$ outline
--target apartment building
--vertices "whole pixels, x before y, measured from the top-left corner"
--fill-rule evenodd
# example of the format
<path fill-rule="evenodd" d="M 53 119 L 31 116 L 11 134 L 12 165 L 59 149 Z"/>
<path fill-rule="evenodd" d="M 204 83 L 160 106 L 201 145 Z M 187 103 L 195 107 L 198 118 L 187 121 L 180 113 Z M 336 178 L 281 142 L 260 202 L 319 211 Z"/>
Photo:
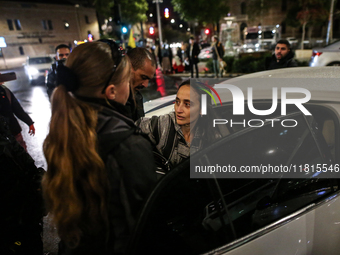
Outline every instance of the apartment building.
<path fill-rule="evenodd" d="M 55 47 L 59 44 L 66 44 L 73 48 L 76 42 L 87 40 L 90 33 L 94 40 L 99 39 L 99 27 L 96 14 L 95 9 L 71 4 L 53 4 L 33 2 L 0 1 L 0 10 L 1 14 L 0 25 L 0 69 L 7 69 L 21 66 L 26 60 L 27 56 L 32 56 L 49 55 L 54 54 Z"/>

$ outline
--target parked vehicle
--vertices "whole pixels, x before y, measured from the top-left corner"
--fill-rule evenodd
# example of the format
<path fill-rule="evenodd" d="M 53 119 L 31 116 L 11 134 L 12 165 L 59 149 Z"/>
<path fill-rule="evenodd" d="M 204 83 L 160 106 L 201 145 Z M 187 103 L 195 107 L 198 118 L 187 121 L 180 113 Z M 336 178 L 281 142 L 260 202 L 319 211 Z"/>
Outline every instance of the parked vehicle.
<path fill-rule="evenodd" d="M 263 116 L 256 115 L 249 110 L 247 100 L 244 101 L 244 115 L 233 115 L 233 96 L 228 89 L 215 85 L 215 88 L 221 99 L 222 104 L 216 99 L 217 105 L 211 102 L 216 119 L 228 119 L 228 123 L 217 125 L 222 138 L 191 156 L 190 160 L 183 162 L 163 177 L 150 196 L 142 212 L 129 247 L 132 254 L 204 254 L 247 255 L 298 254 L 309 255 L 328 254 L 333 255 L 340 254 L 340 194 L 339 185 L 340 139 L 340 89 L 338 82 L 340 75 L 338 68 L 293 68 L 288 72 L 284 69 L 255 73 L 228 80 L 224 83 L 236 86 L 246 95 L 248 87 L 254 88 L 252 102 L 255 109 L 262 110 L 272 109 L 274 103 L 272 91 L 280 91 L 284 88 L 302 88 L 310 92 L 311 99 L 299 107 L 287 105 L 285 114 L 281 113 L 283 106 L 279 103 L 269 115 Z M 255 173 L 236 178 L 235 172 L 222 173 L 222 177 L 216 173 L 193 177 L 195 167 L 205 165 L 218 166 L 247 166 L 290 165 L 298 168 L 297 174 L 280 172 L 276 174 L 253 176 Z M 172 110 L 173 105 L 166 105 L 161 110 L 154 104 L 147 116 L 167 113 Z M 291 128 L 280 124 L 287 119 L 294 120 L 299 124 Z M 288 93 L 288 98 L 302 98 L 300 93 Z M 260 124 L 252 126 L 242 124 L 255 120 Z M 311 170 L 318 165 L 323 167 L 323 171 Z M 300 110 L 306 108 L 312 115 L 306 115 Z M 171 102 L 171 98 L 167 96 L 165 103 Z M 239 124 L 230 125 L 230 119 Z M 274 125 L 269 119 L 277 119 Z M 280 92 L 277 98 L 282 101 Z"/>
<path fill-rule="evenodd" d="M 340 40 L 338 40 L 322 48 L 317 48 L 313 49 L 313 50 L 309 65 L 312 67 L 327 66 L 340 66 Z"/>
<path fill-rule="evenodd" d="M 30 82 L 30 84 L 34 84 L 36 82 L 41 81 L 43 84 L 46 71 L 50 69 L 53 59 L 49 56 L 40 56 L 30 57 L 28 56 L 26 61 L 25 68 L 26 73 Z"/>
<path fill-rule="evenodd" d="M 281 37 L 280 33 L 280 29 L 279 25 L 275 26 L 271 25 L 273 26 L 262 26 L 246 27 L 244 30 L 244 38 L 245 38 L 243 47 L 246 52 L 248 48 L 249 49 L 255 50 L 264 49 L 269 50 L 274 48 L 276 43 L 280 38 Z"/>
<path fill-rule="evenodd" d="M 202 49 L 201 50 L 198 56 L 198 58 L 202 60 L 203 59 L 212 59 L 213 55 L 213 51 L 211 46 L 207 47 L 206 47 Z"/>

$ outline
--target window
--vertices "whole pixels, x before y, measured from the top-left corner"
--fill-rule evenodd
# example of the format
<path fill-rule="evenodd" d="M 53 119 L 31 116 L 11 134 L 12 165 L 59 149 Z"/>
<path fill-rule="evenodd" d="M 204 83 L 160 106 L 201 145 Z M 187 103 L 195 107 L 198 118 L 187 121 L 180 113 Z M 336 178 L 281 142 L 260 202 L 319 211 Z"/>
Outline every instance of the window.
<path fill-rule="evenodd" d="M 154 194 L 153 198 L 148 205 L 149 210 L 142 217 L 141 223 L 137 227 L 135 231 L 139 233 L 137 238 L 129 248 L 133 250 L 127 253 L 135 254 L 200 254 L 206 252 L 227 242 L 225 235 L 220 231 L 215 232 L 202 225 L 205 216 L 204 213 L 206 205 L 214 200 L 214 195 L 210 190 L 211 180 L 206 180 L 190 179 L 188 170 L 190 161 L 183 161 L 182 167 L 173 170 L 161 180 L 160 184 Z"/>
<path fill-rule="evenodd" d="M 246 14 L 246 4 L 247 3 L 243 2 L 241 4 L 241 14 Z"/>
<path fill-rule="evenodd" d="M 19 46 L 19 51 L 20 55 L 25 55 L 24 52 L 23 47 L 21 46 Z"/>
<path fill-rule="evenodd" d="M 284 20 L 281 24 L 281 30 L 282 34 L 285 34 L 286 32 L 286 23 Z"/>
<path fill-rule="evenodd" d="M 43 64 L 52 63 L 52 59 L 49 57 L 32 57 L 34 58 L 29 58 L 29 65 L 39 64 Z"/>
<path fill-rule="evenodd" d="M 87 15 L 85 15 L 85 20 L 86 24 L 90 24 L 89 19 Z"/>
<path fill-rule="evenodd" d="M 14 30 L 13 23 L 11 19 L 7 19 L 7 22 L 9 30 Z"/>
<path fill-rule="evenodd" d="M 46 30 L 47 30 L 47 27 L 46 20 L 43 20 L 41 21 L 43 29 Z"/>
<path fill-rule="evenodd" d="M 21 30 L 21 25 L 20 20 L 16 19 L 14 21 L 16 29 L 17 30 Z"/>
<path fill-rule="evenodd" d="M 287 11 L 287 0 L 282 0 L 281 5 L 281 11 L 283 12 Z"/>
<path fill-rule="evenodd" d="M 47 21 L 48 25 L 48 29 L 50 30 L 54 30 L 53 29 L 52 21 L 50 20 Z"/>

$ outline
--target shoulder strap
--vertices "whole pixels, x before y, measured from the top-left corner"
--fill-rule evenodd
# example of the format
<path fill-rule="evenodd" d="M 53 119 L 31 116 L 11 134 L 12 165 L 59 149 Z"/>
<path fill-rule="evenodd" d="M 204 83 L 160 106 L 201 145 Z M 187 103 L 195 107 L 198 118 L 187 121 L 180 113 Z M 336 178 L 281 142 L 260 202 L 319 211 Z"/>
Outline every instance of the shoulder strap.
<path fill-rule="evenodd" d="M 2 87 L 5 91 L 7 97 L 11 105 L 11 94 L 9 90 L 6 86 L 2 85 L 1 84 Z"/>
<path fill-rule="evenodd" d="M 219 57 L 217 58 L 220 58 L 216 45 L 216 42 L 214 46 L 217 56 Z"/>

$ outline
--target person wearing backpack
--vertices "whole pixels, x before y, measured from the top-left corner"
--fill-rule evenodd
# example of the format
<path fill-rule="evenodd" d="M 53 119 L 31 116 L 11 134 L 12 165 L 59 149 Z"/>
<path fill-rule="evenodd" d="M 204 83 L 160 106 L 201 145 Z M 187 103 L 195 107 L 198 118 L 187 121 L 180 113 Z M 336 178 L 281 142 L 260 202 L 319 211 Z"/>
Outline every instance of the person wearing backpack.
<path fill-rule="evenodd" d="M 217 36 L 216 34 L 214 37 L 213 35 L 213 42 L 212 46 L 213 56 L 213 68 L 215 76 L 215 78 L 218 78 L 220 75 L 220 60 L 221 62 L 224 54 L 224 50 L 222 45 Z"/>
<path fill-rule="evenodd" d="M 1 115 L 8 119 L 9 128 L 12 134 L 22 147 L 27 151 L 27 147 L 25 142 L 21 133 L 22 129 L 18 122 L 16 118 L 17 117 L 29 126 L 29 131 L 27 132 L 31 135 L 35 135 L 35 130 L 34 123 L 28 114 L 24 111 L 22 107 L 14 95 L 7 87 L 0 83 L 0 115 Z"/>
<path fill-rule="evenodd" d="M 59 84 L 54 91 L 51 98 L 52 114 L 49 133 L 44 142 L 44 154 L 48 165 L 48 169 L 43 179 L 43 192 L 47 208 L 57 228 L 61 240 L 59 254 L 85 254 L 89 255 L 124 254 L 129 240 L 143 205 L 156 183 L 156 176 L 151 145 L 147 139 L 138 131 L 132 120 L 128 116 L 125 105 L 129 97 L 130 90 L 131 66 L 129 59 L 119 45 L 111 40 L 84 43 L 76 47 L 69 56 L 65 66 L 60 65 L 57 71 Z"/>

